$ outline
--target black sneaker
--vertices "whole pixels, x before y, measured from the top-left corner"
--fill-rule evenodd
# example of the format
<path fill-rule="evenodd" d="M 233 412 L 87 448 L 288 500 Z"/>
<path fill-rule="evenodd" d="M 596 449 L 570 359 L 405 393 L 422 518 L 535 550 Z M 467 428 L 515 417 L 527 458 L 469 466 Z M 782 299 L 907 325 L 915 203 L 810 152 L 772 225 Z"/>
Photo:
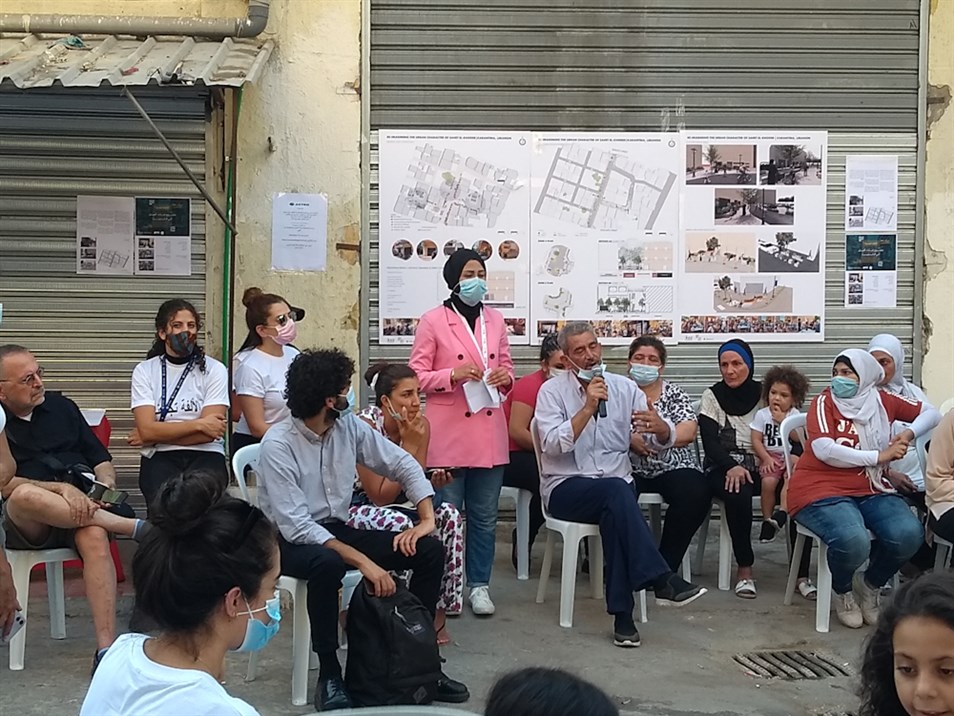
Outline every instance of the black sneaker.
<path fill-rule="evenodd" d="M 621 615 L 617 615 L 614 620 L 614 627 L 613 642 L 615 646 L 625 648 L 635 648 L 641 645 L 640 635 L 631 616 Z"/>
<path fill-rule="evenodd" d="M 334 710 L 351 709 L 354 705 L 341 677 L 332 677 L 330 678 L 319 679 L 314 696 L 314 704 L 316 711 L 322 712 Z"/>
<path fill-rule="evenodd" d="M 787 522 L 788 518 L 787 514 L 784 510 L 778 509 L 773 513 L 773 519 L 780 530 L 784 528 Z"/>
<path fill-rule="evenodd" d="M 449 703 L 461 703 L 465 702 L 470 698 L 470 694 L 466 685 L 459 681 L 450 678 L 442 672 L 441 677 L 437 683 L 437 692 L 435 697 L 435 701 Z"/>
<path fill-rule="evenodd" d="M 655 602 L 657 606 L 664 606 L 681 607 L 691 603 L 706 593 L 707 589 L 686 581 L 673 572 L 664 587 L 655 589 Z"/>
<path fill-rule="evenodd" d="M 94 676 L 97 669 L 103 658 L 107 652 L 108 648 L 101 648 L 103 649 L 98 649 L 94 652 L 94 656 L 92 662 L 92 666 L 90 675 L 91 679 Z"/>
<path fill-rule="evenodd" d="M 775 540 L 780 530 L 779 526 L 773 519 L 762 520 L 759 538 L 759 543 L 770 543 Z"/>

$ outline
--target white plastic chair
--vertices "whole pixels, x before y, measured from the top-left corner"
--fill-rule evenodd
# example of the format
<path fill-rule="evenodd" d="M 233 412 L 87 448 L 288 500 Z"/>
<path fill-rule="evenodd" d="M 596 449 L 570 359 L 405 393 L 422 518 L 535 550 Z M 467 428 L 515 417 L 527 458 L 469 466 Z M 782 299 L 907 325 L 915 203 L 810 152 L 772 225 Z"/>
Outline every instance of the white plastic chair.
<path fill-rule="evenodd" d="M 796 522 L 796 539 L 793 549 L 790 569 L 783 602 L 784 606 L 791 606 L 793 599 L 798 577 L 798 569 L 805 546 L 806 539 L 813 539 L 818 546 L 818 562 L 816 582 L 817 589 L 816 602 L 816 632 L 827 633 L 829 630 L 832 593 L 832 577 L 827 558 L 828 547 L 816 534 L 802 525 Z"/>
<path fill-rule="evenodd" d="M 28 617 L 30 574 L 36 564 L 45 564 L 49 605 L 50 634 L 52 639 L 66 639 L 65 614 L 65 600 L 63 570 L 63 563 L 80 558 L 74 549 L 64 548 L 46 550 L 5 550 L 11 569 L 14 587 L 20 603 L 23 617 Z M 20 670 L 24 669 L 24 658 L 26 638 L 26 631 L 31 626 L 29 622 L 14 636 L 9 645 L 9 670 Z"/>
<path fill-rule="evenodd" d="M 954 551 L 954 545 L 949 541 L 935 535 L 934 542 L 936 550 L 936 554 L 934 566 L 934 571 L 939 571 L 946 568 L 951 565 L 951 556 Z"/>
<path fill-rule="evenodd" d="M 658 538 L 661 531 L 662 517 L 662 507 L 666 504 L 662 496 L 656 493 L 640 493 L 638 496 L 638 502 L 641 507 L 649 507 L 650 519 L 654 535 Z M 681 570 L 682 578 L 687 581 L 691 581 L 691 561 L 688 548 L 682 560 Z"/>
<path fill-rule="evenodd" d="M 516 511 L 517 555 L 517 580 L 529 580 L 529 524 L 530 518 L 529 513 L 530 503 L 532 496 L 530 492 L 524 489 L 504 486 L 501 490 L 500 497 L 514 501 Z"/>
<path fill-rule="evenodd" d="M 954 396 L 946 400 L 942 403 L 938 409 L 942 416 L 954 408 Z"/>
<path fill-rule="evenodd" d="M 598 525 L 559 520 L 550 516 L 544 504 L 543 511 L 547 533 L 547 539 L 536 600 L 538 604 L 544 602 L 552 562 L 554 547 L 554 534 L 558 532 L 562 536 L 563 545 L 560 606 L 560 626 L 566 628 L 572 627 L 579 548 L 582 540 L 588 537 L 589 545 L 590 579 L 593 599 L 603 599 L 603 552 Z M 539 472 L 543 475 L 542 468 L 540 441 L 535 417 L 531 421 L 530 430 Z M 645 590 L 639 593 L 640 621 L 644 623 L 648 620 Z"/>
<path fill-rule="evenodd" d="M 311 648 L 311 629 L 307 609 L 307 581 L 284 575 L 279 578 L 277 588 L 290 594 L 292 602 L 292 649 L 293 655 L 292 678 L 292 704 L 298 706 L 308 704 L 308 669 L 317 668 L 317 659 Z M 254 444 L 238 449 L 232 459 L 232 469 L 242 497 L 246 501 L 257 506 L 257 497 L 253 500 L 245 480 L 245 469 L 247 465 L 255 471 L 260 451 L 260 444 Z M 351 570 L 346 573 L 343 583 L 342 609 L 346 610 L 355 586 L 361 579 L 360 571 Z M 259 652 L 253 652 L 250 656 L 246 681 L 253 681 L 257 676 Z"/>

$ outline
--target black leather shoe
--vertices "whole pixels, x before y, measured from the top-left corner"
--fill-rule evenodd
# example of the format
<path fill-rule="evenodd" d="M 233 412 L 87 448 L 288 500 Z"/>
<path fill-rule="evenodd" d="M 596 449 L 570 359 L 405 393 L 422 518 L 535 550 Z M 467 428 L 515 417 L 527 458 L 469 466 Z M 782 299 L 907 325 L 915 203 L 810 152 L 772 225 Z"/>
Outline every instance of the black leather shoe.
<path fill-rule="evenodd" d="M 461 682 L 450 678 L 443 674 L 437 683 L 437 693 L 435 699 L 436 701 L 450 703 L 461 703 L 465 702 L 469 699 L 470 695 L 468 688 Z"/>
<path fill-rule="evenodd" d="M 320 679 L 317 685 L 314 698 L 314 703 L 316 710 L 320 712 L 333 710 L 348 709 L 353 707 L 351 698 L 346 689 L 342 679 L 338 677 L 332 678 Z"/>

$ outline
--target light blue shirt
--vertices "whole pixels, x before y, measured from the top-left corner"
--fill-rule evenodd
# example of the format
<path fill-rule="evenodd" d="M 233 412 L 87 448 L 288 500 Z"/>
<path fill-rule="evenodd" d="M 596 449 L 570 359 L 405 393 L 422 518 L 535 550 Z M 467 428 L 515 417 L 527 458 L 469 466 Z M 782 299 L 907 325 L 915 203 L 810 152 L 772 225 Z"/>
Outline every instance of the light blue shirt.
<path fill-rule="evenodd" d="M 435 492 L 415 458 L 351 413 L 342 416 L 320 437 L 299 420 L 289 417 L 273 425 L 263 436 L 257 470 L 260 505 L 268 518 L 276 524 L 284 539 L 292 544 L 322 544 L 335 537 L 320 523 L 334 520 L 344 522 L 348 520 L 357 464 L 361 465 L 388 479 L 398 482 L 408 498 L 415 505 Z"/>
<path fill-rule="evenodd" d="M 547 504 L 551 493 L 558 485 L 570 477 L 598 478 L 615 477 L 632 482 L 629 454 L 632 431 L 632 412 L 649 410 L 645 395 L 634 382 L 616 374 L 604 373 L 608 393 L 606 418 L 592 418 L 575 440 L 571 420 L 583 407 L 586 401 L 585 389 L 572 371 L 545 381 L 537 397 L 535 416 L 541 444 L 542 455 L 541 494 Z M 651 435 L 643 435 L 649 447 L 658 451 L 668 449 L 675 442 L 675 428 L 670 420 L 660 416 L 670 429 L 669 439 L 664 444 Z"/>

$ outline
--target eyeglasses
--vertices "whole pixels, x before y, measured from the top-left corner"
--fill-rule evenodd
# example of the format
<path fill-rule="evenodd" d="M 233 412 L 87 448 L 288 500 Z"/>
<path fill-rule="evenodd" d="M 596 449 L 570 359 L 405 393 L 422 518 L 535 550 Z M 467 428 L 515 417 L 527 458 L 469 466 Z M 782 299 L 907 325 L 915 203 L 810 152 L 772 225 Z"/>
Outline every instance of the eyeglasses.
<path fill-rule="evenodd" d="M 30 373 L 18 380 L 4 379 L 0 379 L 0 382 L 5 382 L 16 383 L 22 386 L 31 386 L 37 382 L 42 380 L 45 371 L 43 367 L 38 367 L 36 371 Z"/>

